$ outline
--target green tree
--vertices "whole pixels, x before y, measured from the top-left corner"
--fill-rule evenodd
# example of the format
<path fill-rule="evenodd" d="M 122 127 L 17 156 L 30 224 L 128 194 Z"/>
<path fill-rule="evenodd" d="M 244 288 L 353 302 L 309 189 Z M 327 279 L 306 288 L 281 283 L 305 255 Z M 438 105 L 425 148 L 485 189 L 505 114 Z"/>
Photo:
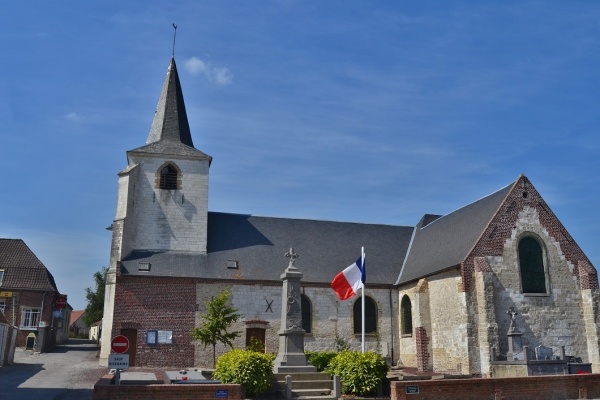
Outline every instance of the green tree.
<path fill-rule="evenodd" d="M 95 272 L 93 276 L 95 283 L 95 290 L 89 287 L 85 289 L 86 293 L 87 305 L 83 319 L 85 324 L 89 326 L 96 322 L 100 321 L 103 317 L 105 293 L 106 275 L 108 268 L 104 267 L 99 271 Z"/>
<path fill-rule="evenodd" d="M 236 308 L 232 306 L 230 301 L 232 294 L 228 287 L 206 304 L 206 313 L 202 317 L 202 323 L 200 328 L 194 328 L 192 334 L 193 338 L 200 341 L 204 346 L 205 349 L 207 345 L 212 345 L 213 351 L 213 368 L 215 367 L 216 361 L 216 345 L 219 343 L 233 348 L 232 341 L 241 335 L 240 331 L 228 332 L 229 327 L 238 320 L 241 316 Z"/>

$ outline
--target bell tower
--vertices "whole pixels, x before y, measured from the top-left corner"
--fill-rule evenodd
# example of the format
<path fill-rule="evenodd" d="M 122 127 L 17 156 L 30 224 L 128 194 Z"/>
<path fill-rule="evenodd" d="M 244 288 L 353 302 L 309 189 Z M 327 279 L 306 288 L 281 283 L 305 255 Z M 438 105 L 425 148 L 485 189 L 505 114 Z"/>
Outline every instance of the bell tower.
<path fill-rule="evenodd" d="M 127 152 L 127 167 L 118 174 L 118 190 L 116 214 L 112 227 L 111 257 L 106 281 L 101 358 L 100 364 L 105 364 L 110 353 L 110 341 L 112 336 L 116 277 L 119 262 L 133 252 L 182 252 L 206 254 L 207 250 L 208 186 L 209 169 L 212 157 L 194 148 L 175 60 L 171 58 L 150 130 L 145 145 Z"/>
<path fill-rule="evenodd" d="M 171 59 L 150 131 L 145 145 L 127 152 L 128 167 L 119 174 L 119 192 L 116 219 L 124 219 L 121 255 L 125 255 L 134 250 L 159 251 L 178 251 L 206 253 L 207 238 L 208 188 L 209 166 L 213 158 L 194 148 L 175 60 Z"/>

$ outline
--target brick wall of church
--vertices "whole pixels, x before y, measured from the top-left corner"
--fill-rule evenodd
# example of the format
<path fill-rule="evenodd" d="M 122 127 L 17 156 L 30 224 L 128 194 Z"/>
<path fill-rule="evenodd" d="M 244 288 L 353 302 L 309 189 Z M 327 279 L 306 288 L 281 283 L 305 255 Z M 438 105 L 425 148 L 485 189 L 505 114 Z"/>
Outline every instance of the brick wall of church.
<path fill-rule="evenodd" d="M 190 334 L 195 322 L 195 305 L 196 285 L 194 279 L 178 278 L 148 277 L 129 277 L 119 276 L 117 279 L 118 285 L 115 295 L 114 317 L 115 321 L 112 332 L 112 337 L 121 334 L 121 329 L 137 329 L 135 366 L 185 367 L 194 365 L 194 347 L 192 338 Z M 148 330 L 172 331 L 172 344 L 146 344 L 146 337 Z"/>

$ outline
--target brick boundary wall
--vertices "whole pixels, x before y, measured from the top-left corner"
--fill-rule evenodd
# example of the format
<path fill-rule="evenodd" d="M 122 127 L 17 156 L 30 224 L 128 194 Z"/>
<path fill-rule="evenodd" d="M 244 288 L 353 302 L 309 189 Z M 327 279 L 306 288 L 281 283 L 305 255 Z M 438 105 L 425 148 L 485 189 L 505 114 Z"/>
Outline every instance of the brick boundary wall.
<path fill-rule="evenodd" d="M 93 396 L 93 400 L 196 400 L 215 399 L 215 394 L 217 390 L 227 390 L 227 400 L 244 400 L 244 391 L 242 385 L 232 384 L 168 384 L 146 385 L 114 385 L 114 375 L 109 374 L 104 376 L 94 385 Z"/>
<path fill-rule="evenodd" d="M 537 376 L 514 378 L 486 378 L 403 381 L 397 381 L 391 382 L 391 400 L 480 400 L 484 399 L 507 400 L 593 399 L 600 399 L 600 374 L 588 374 L 586 375 L 563 375 Z M 407 394 L 406 386 L 418 387 L 419 394 Z"/>

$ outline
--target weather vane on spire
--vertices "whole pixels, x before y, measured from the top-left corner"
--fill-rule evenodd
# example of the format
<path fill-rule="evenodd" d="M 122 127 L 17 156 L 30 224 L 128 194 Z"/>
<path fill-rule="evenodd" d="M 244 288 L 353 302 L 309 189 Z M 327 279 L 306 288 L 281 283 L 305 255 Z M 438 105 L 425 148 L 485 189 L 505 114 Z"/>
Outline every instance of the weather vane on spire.
<path fill-rule="evenodd" d="M 172 25 L 174 29 L 173 45 L 172 54 L 172 58 L 174 58 L 175 44 L 176 37 L 176 33 L 177 25 L 174 23 L 172 23 Z"/>

